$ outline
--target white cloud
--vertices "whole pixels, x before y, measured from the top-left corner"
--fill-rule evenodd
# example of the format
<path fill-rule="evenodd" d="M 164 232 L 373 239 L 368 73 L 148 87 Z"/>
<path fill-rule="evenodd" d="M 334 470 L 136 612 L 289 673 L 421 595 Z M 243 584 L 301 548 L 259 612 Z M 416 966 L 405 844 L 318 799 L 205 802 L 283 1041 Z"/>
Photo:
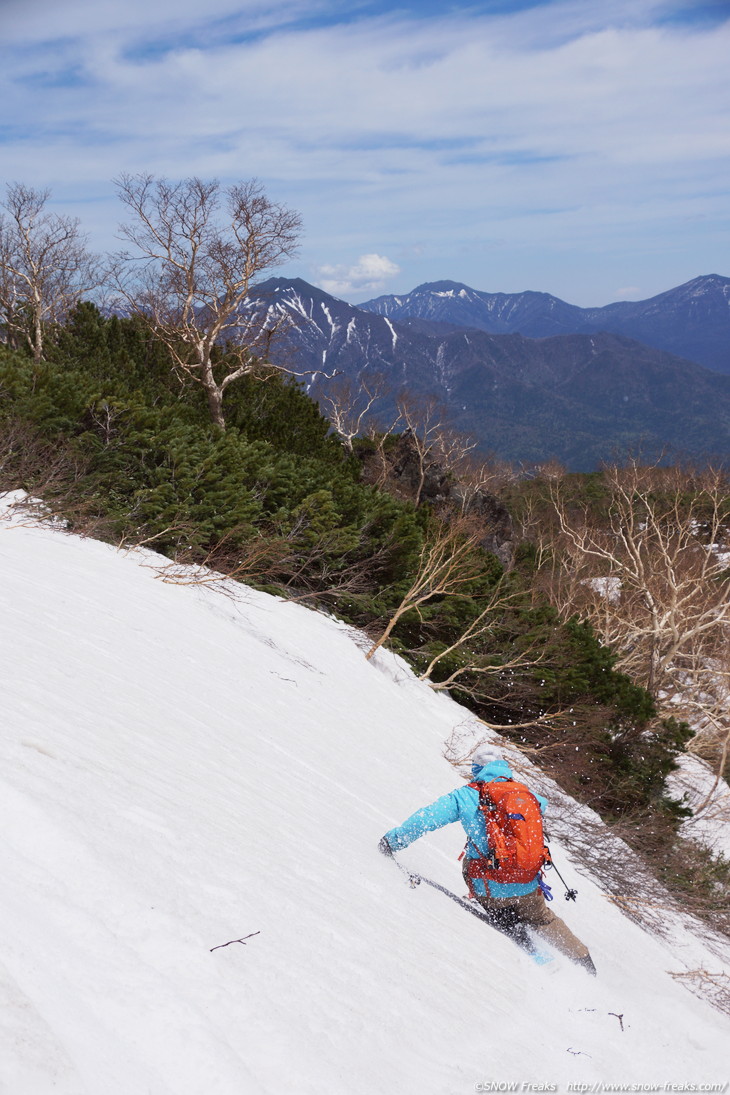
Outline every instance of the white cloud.
<path fill-rule="evenodd" d="M 315 273 L 322 288 L 331 294 L 347 296 L 354 293 L 373 292 L 384 288 L 388 280 L 400 272 L 400 267 L 388 258 L 375 253 L 361 255 L 354 265 L 323 265 L 318 267 Z"/>
<path fill-rule="evenodd" d="M 730 24 L 690 26 L 657 18 L 673 14 L 677 0 L 558 0 L 511 15 L 480 16 L 453 8 L 445 18 L 417 19 L 395 14 L 299 29 L 285 22 L 305 0 L 211 0 L 204 17 L 193 0 L 131 1 L 124 9 L 114 0 L 68 0 L 62 29 L 58 3 L 41 0 L 10 0 L 14 34 L 34 26 L 22 49 L 10 49 L 0 71 L 0 101 L 6 127 L 1 149 L 7 177 L 50 186 L 60 200 L 92 198 L 95 204 L 72 211 L 112 232 L 119 216 L 109 180 L 124 170 L 163 174 L 261 178 L 271 196 L 302 211 L 306 228 L 305 260 L 313 267 L 331 267 L 327 281 L 341 292 L 358 291 L 351 256 L 380 247 L 400 258 L 408 283 L 448 276 L 490 289 L 543 288 L 592 305 L 639 279 L 651 293 L 708 270 L 727 268 L 726 178 L 730 167 L 730 134 L 726 122 L 730 91 Z M 259 30 L 267 13 L 280 29 L 271 33 L 223 34 L 226 19 L 237 19 L 236 32 Z M 499 269 L 485 260 L 485 241 L 502 239 Z M 29 8 L 49 18 L 48 41 L 42 41 L 43 17 L 23 23 L 19 13 Z M 336 9 L 335 0 L 319 0 L 318 10 Z M 87 35 L 81 14 L 94 10 Z M 380 288 L 385 274 L 363 278 Z"/>
<path fill-rule="evenodd" d="M 639 298 L 642 291 L 640 287 L 632 286 L 620 288 L 615 291 L 616 298 L 636 297 Z"/>

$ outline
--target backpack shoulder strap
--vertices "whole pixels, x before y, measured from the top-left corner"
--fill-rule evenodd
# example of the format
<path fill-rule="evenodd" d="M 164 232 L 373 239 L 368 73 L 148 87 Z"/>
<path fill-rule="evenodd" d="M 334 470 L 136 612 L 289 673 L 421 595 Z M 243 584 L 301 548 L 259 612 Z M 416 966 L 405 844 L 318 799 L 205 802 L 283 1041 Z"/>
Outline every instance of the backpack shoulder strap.
<path fill-rule="evenodd" d="M 479 791 L 479 808 L 483 815 L 487 840 L 487 853 L 480 852 L 480 857 L 489 861 L 495 869 L 499 861 L 506 854 L 506 847 L 500 826 L 497 821 L 498 804 L 492 796 L 490 788 L 502 781 L 476 781 L 468 785 Z"/>

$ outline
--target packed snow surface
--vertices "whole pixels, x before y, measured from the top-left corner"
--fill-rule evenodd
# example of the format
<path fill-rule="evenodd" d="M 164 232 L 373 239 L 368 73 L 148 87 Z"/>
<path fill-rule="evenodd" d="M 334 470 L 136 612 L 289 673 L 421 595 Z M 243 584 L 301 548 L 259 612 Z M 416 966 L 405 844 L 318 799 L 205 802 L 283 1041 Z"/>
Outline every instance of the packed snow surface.
<path fill-rule="evenodd" d="M 678 770 L 670 774 L 667 781 L 667 789 L 672 796 L 685 802 L 693 810 L 693 814 L 682 826 L 683 835 L 694 840 L 730 861 L 730 789 L 725 781 L 718 778 L 708 763 L 700 758 L 690 755 L 684 755 L 679 760 Z"/>
<path fill-rule="evenodd" d="M 443 895 L 423 885 L 414 890 L 376 847 L 383 832 L 460 782 L 442 751 L 451 732 L 469 730 L 469 713 L 414 679 L 405 666 L 386 651 L 366 662 L 361 635 L 331 618 L 238 585 L 173 584 L 152 553 L 120 551 L 7 513 L 0 530 L 4 731 L 0 740 L 0 997 L 0 1090 L 6 1095 L 412 1095 L 458 1095 L 512 1083 L 516 1090 L 600 1090 L 600 1085 L 725 1085 L 730 1019 L 690 993 L 670 972 L 722 969 L 722 955 L 676 921 L 665 940 L 650 936 L 607 899 L 600 886 L 554 842 L 554 856 L 580 895 L 577 904 L 555 903 L 589 946 L 600 974 L 595 980 L 561 959 L 543 968 Z M 402 855 L 402 861 L 462 894 L 458 865 L 462 831 L 454 825 L 420 840 Z"/>

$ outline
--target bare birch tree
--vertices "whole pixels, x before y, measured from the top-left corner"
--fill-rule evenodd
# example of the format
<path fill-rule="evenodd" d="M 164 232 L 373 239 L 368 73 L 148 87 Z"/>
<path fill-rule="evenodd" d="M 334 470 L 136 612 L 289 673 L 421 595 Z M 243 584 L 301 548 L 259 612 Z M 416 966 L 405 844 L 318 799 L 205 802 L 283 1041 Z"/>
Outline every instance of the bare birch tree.
<path fill-rule="evenodd" d="M 433 397 L 419 398 L 404 392 L 397 401 L 398 419 L 405 426 L 405 432 L 410 438 L 417 464 L 414 502 L 417 507 L 421 502 L 429 467 L 436 464 L 444 472 L 455 470 L 476 446 L 476 442 L 451 428 L 446 409 Z"/>
<path fill-rule="evenodd" d="M 481 676 L 535 666 L 542 660 L 541 652 L 534 648 L 524 651 L 505 661 L 495 661 L 484 654 L 469 654 L 443 681 L 433 682 L 432 675 L 439 663 L 472 648 L 477 644 L 482 646 L 487 638 L 492 635 L 505 610 L 515 607 L 521 598 L 522 593 L 506 591 L 504 576 L 494 587 L 478 615 L 446 646 L 433 655 L 424 671 L 419 674 L 419 679 L 428 681 L 431 687 L 437 690 L 446 690 L 469 676 Z"/>
<path fill-rule="evenodd" d="M 382 395 L 385 387 L 385 380 L 380 373 L 372 376 L 361 375 L 357 384 L 349 378 L 339 376 L 319 398 L 321 410 L 330 422 L 333 429 L 341 439 L 347 451 L 353 453 L 353 439 L 363 434 L 373 407 Z"/>
<path fill-rule="evenodd" d="M 132 215 L 132 221 L 121 226 L 121 235 L 133 248 L 118 255 L 114 278 L 115 287 L 132 312 L 141 317 L 168 350 L 176 369 L 204 386 L 212 422 L 224 430 L 223 398 L 232 382 L 264 365 L 291 372 L 268 361 L 271 342 L 283 319 L 247 306 L 247 296 L 254 280 L 295 253 L 302 225 L 298 214 L 269 200 L 257 180 L 243 181 L 224 188 L 217 180 L 207 181 L 193 177 L 175 183 L 146 174 L 124 175 L 116 181 L 120 198 Z"/>
<path fill-rule="evenodd" d="M 99 286 L 103 277 L 100 262 L 89 253 L 78 219 L 47 212 L 45 208 L 51 193 L 47 190 L 37 190 L 20 183 L 8 185 L 4 204 L 5 214 L 0 214 L 0 319 L 10 345 L 17 348 L 25 341 L 37 363 L 43 360 L 45 330 L 48 324 L 61 322 L 81 299 Z"/>
<path fill-rule="evenodd" d="M 469 438 L 462 438 L 461 446 L 456 445 L 456 459 L 450 467 L 453 471 L 457 486 L 455 493 L 455 499 L 462 513 L 466 514 L 480 496 L 487 494 L 495 494 L 507 484 L 514 482 L 517 476 L 512 466 L 507 462 L 494 457 L 481 458 L 472 451 L 474 446 Z"/>
<path fill-rule="evenodd" d="M 547 590 L 564 618 L 578 611 L 589 618 L 602 640 L 620 653 L 617 666 L 652 693 L 662 714 L 688 719 L 695 728 L 694 752 L 725 747 L 729 739 L 727 650 L 730 637 L 730 572 L 724 552 L 730 530 L 730 486 L 724 473 L 711 469 L 692 476 L 678 469 L 644 468 L 633 462 L 627 468 L 609 467 L 604 475 L 609 494 L 606 519 L 595 521 L 587 507 L 568 503 L 561 481 L 554 483 L 551 494 L 560 533 L 551 558 L 553 574 Z"/>
<path fill-rule="evenodd" d="M 396 626 L 405 614 L 413 610 L 418 611 L 432 598 L 464 594 L 468 586 L 483 573 L 483 565 L 476 552 L 479 537 L 464 521 L 456 520 L 451 522 L 437 521 L 423 543 L 414 579 L 377 640 L 368 651 L 366 656 L 369 660 L 389 637 Z"/>
<path fill-rule="evenodd" d="M 548 710 L 544 706 L 530 716 L 529 711 L 536 708 L 534 690 L 529 684 L 522 684 L 523 676 L 542 662 L 544 653 L 533 643 L 506 655 L 496 638 L 496 630 L 505 623 L 505 616 L 518 607 L 523 595 L 519 591 L 510 592 L 504 578 L 494 586 L 476 616 L 469 622 L 446 644 L 430 656 L 429 662 L 418 678 L 437 691 L 456 689 L 463 695 L 468 694 L 481 705 L 487 704 L 505 711 L 505 719 L 498 727 L 512 729 L 532 727 L 547 723 L 556 728 L 565 714 L 560 709 Z M 449 521 L 436 519 L 421 549 L 415 576 L 379 637 L 368 650 L 366 657 L 370 659 L 387 640 L 403 617 L 412 612 L 420 613 L 433 598 L 470 598 L 474 582 L 484 578 L 484 562 L 479 547 L 480 531 L 471 520 L 453 516 Z M 434 671 L 445 659 L 451 663 L 451 669 L 442 680 L 434 680 Z M 527 714 L 527 719 L 510 718 L 510 712 Z M 490 636 L 495 637 L 490 651 Z"/>

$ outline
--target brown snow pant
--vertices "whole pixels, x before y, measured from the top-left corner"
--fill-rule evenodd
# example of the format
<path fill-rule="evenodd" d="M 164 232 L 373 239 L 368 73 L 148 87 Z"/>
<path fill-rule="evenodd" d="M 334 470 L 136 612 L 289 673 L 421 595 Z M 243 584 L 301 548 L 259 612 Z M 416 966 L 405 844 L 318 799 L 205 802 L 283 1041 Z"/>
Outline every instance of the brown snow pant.
<path fill-rule="evenodd" d="M 579 960 L 589 955 L 588 948 L 572 933 L 563 920 L 554 914 L 548 906 L 542 893 L 539 889 L 523 896 L 507 898 L 476 897 L 476 900 L 494 921 L 495 928 L 513 937 L 518 944 L 524 945 L 526 934 L 525 929 L 529 928 L 553 947 L 574 960 Z"/>

